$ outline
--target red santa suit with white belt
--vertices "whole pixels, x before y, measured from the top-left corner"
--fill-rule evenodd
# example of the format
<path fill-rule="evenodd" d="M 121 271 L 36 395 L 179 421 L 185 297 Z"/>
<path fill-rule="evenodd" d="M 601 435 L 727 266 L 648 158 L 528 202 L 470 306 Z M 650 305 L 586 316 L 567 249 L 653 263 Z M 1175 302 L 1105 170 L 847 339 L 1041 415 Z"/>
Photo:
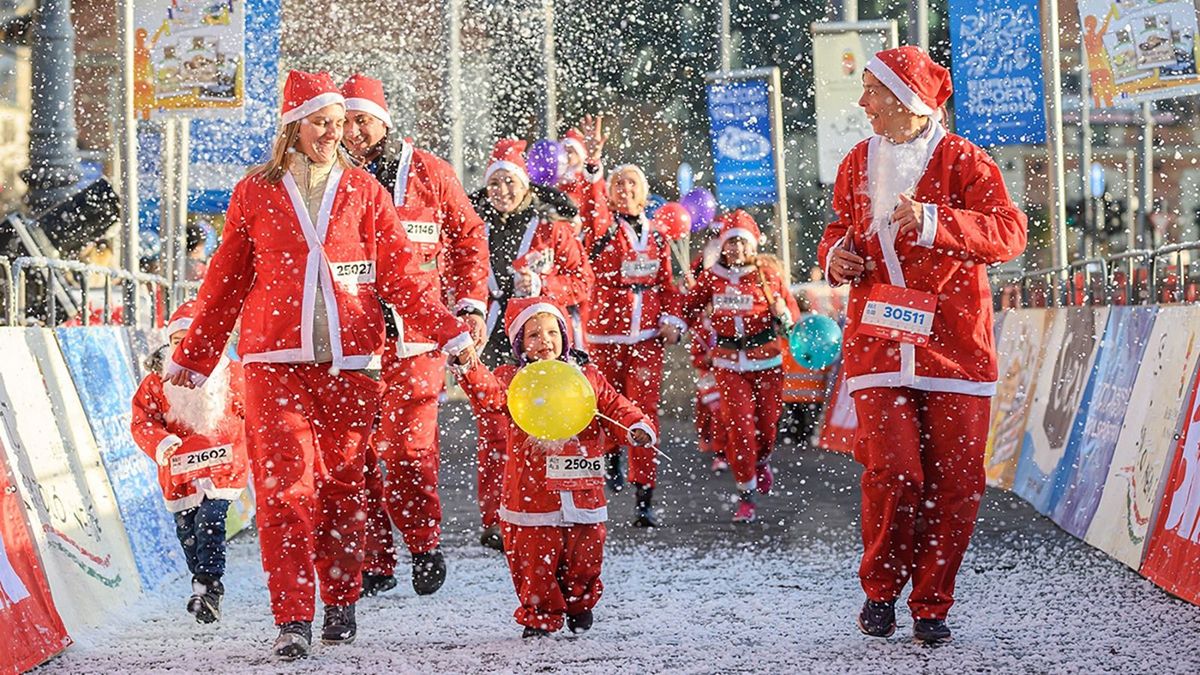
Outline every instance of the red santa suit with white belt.
<path fill-rule="evenodd" d="M 492 373 L 479 363 L 458 377 L 476 411 L 506 416 L 510 448 L 504 468 L 500 513 L 505 552 L 520 605 L 513 615 L 521 625 L 552 631 L 562 628 L 564 613 L 574 615 L 594 608 L 604 589 L 600 579 L 608 509 L 604 490 L 602 424 L 608 434 L 626 436 L 633 430 L 644 430 L 654 444 L 656 437 L 648 419 L 634 404 L 618 393 L 594 365 L 579 366 L 594 390 L 599 412 L 617 423 L 595 419 L 577 436 L 549 447 L 521 430 L 508 415 L 506 393 L 520 366 L 504 365 Z M 570 341 L 565 311 L 546 298 L 521 298 L 508 303 L 505 326 L 516 351 L 520 349 L 521 336 L 526 322 L 538 313 L 550 313 L 558 319 L 564 337 L 562 359 L 570 362 Z M 571 489 L 552 490 L 548 456 L 590 459 L 590 476 L 579 478 Z"/>
<path fill-rule="evenodd" d="M 835 247 L 842 246 L 865 258 L 866 272 L 851 284 L 843 353 L 848 388 L 854 393 L 859 424 L 855 456 L 866 467 L 862 478 L 864 555 L 859 575 L 868 599 L 881 602 L 896 600 L 910 575 L 914 583 L 908 604 L 915 618 L 943 619 L 953 601 L 954 579 L 973 530 L 985 479 L 982 462 L 990 405 L 997 375 L 992 326 L 992 305 L 986 267 L 1018 256 L 1026 244 L 1026 218 L 1011 202 L 998 167 L 985 152 L 964 139 L 946 132 L 936 112 L 950 92 L 949 74 L 916 47 L 879 52 L 866 67 L 911 110 L 930 119 L 924 132 L 907 144 L 895 144 L 878 135 L 858 144 L 841 163 L 834 190 L 836 221 L 827 226 L 818 250 L 827 270 Z M 887 313 L 916 307 L 923 312 L 909 315 L 910 326 L 928 326 L 927 342 L 919 345 L 872 334 Z M 922 211 L 920 232 L 901 235 L 890 217 L 901 193 L 909 193 Z M 901 300 L 902 295 L 914 291 L 919 299 Z"/>
<path fill-rule="evenodd" d="M 774 447 L 782 405 L 782 359 L 778 338 L 783 328 L 777 325 L 772 305 L 781 297 L 788 305 L 787 325 L 798 319 L 798 308 L 781 278 L 771 267 L 752 264 L 730 267 L 719 261 L 711 267 L 700 272 L 684 300 L 685 314 L 693 325 L 702 322 L 705 309 L 711 307 L 710 323 L 716 338 L 711 352 L 711 361 L 720 397 L 720 424 L 727 432 L 726 456 L 739 490 L 747 491 L 757 488 L 757 468 L 766 464 Z M 721 227 L 718 246 L 735 237 L 744 239 L 755 250 L 762 235 L 753 218 L 739 210 L 721 216 L 717 221 Z"/>
<path fill-rule="evenodd" d="M 633 402 L 658 426 L 658 409 L 663 371 L 663 344 L 660 338 L 660 325 L 670 323 L 683 330 L 687 327 L 681 318 L 681 296 L 673 281 L 669 243 L 643 215 L 635 217 L 613 213 L 608 206 L 605 188 L 598 169 L 587 175 L 592 184 L 580 213 L 583 218 L 583 248 L 590 261 L 595 280 L 587 320 L 589 351 L 597 366 L 614 387 Z M 628 478 L 631 483 L 651 488 L 656 484 L 657 461 L 653 449 L 633 446 L 630 450 Z"/>
<path fill-rule="evenodd" d="M 425 327 L 411 320 L 392 318 L 399 338 L 387 341 L 383 358 L 383 392 L 380 425 L 373 435 L 367 458 L 367 532 L 365 572 L 390 575 L 396 565 L 391 526 L 394 522 L 411 553 L 424 553 L 439 547 L 442 511 L 438 489 L 439 454 L 438 401 L 445 380 L 445 357 Z M 486 313 L 488 258 L 486 235 L 482 224 L 449 163 L 403 140 L 396 154 L 386 153 L 364 167 L 386 188 L 414 251 L 412 274 L 422 276 L 439 299 L 453 298 L 456 312 Z M 348 112 L 361 111 L 378 117 L 388 129 L 394 128 L 380 81 L 356 73 L 342 85 Z M 378 471 L 378 458 L 383 460 L 387 472 Z"/>

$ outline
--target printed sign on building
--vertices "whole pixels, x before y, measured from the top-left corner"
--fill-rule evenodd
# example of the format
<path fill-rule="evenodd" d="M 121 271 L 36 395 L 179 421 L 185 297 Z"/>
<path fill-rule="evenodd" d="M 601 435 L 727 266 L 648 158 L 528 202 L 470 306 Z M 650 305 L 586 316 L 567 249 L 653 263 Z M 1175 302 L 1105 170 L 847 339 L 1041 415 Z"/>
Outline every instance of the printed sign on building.
<path fill-rule="evenodd" d="M 1145 101 L 1200 93 L 1200 74 L 1197 69 L 1196 35 L 1197 31 L 1197 9 L 1194 0 L 1077 0 L 1088 80 L 1094 108 L 1111 107 L 1118 101 Z"/>

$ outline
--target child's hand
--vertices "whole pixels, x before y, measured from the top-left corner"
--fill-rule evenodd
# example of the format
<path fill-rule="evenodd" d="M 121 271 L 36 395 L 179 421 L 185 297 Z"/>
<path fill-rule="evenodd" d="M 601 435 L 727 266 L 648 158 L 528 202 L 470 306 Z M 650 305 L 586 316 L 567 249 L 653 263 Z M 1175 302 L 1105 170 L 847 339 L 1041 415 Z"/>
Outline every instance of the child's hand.
<path fill-rule="evenodd" d="M 647 446 L 651 445 L 651 436 L 643 429 L 635 429 L 630 432 L 631 439 L 635 445 L 642 446 Z"/>

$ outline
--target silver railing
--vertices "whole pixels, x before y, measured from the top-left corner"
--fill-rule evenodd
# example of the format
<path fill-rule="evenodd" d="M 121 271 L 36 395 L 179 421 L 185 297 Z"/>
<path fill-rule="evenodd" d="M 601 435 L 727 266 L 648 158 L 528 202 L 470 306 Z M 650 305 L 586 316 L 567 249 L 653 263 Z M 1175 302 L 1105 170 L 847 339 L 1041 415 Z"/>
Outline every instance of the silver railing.
<path fill-rule="evenodd" d="M 92 292 L 96 287 L 90 279 L 97 276 L 103 279 L 99 287 L 102 292 L 101 324 L 112 325 L 114 311 L 113 290 L 115 285 L 139 287 L 151 289 L 149 323 L 155 326 L 171 312 L 167 281 L 162 276 L 95 265 L 69 260 L 62 260 L 43 257 L 19 257 L 12 261 L 8 298 L 9 325 L 26 325 L 30 323 L 27 317 L 28 309 L 27 284 L 29 272 L 40 270 L 47 290 L 41 300 L 47 325 L 57 325 L 58 309 L 63 305 L 82 314 L 81 321 L 87 325 L 93 306 Z M 124 325 L 137 325 L 142 317 L 121 317 Z"/>

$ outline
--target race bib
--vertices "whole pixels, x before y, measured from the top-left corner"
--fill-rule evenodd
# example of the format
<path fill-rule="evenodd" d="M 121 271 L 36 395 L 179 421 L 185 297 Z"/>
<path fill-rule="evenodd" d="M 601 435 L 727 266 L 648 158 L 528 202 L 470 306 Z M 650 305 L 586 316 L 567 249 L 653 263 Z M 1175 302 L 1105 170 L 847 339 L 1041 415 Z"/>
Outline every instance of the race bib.
<path fill-rule="evenodd" d="M 214 467 L 232 463 L 233 459 L 233 452 L 232 445 L 216 446 L 173 455 L 170 460 L 170 472 L 172 476 L 179 476 Z"/>
<path fill-rule="evenodd" d="M 375 269 L 375 261 L 370 260 L 363 261 L 331 262 L 335 281 L 345 285 L 355 285 L 365 283 L 372 283 L 376 280 Z"/>
<path fill-rule="evenodd" d="M 630 261 L 624 261 L 621 268 L 622 276 L 628 279 L 640 279 L 649 280 L 656 276 L 659 270 L 660 263 L 658 259 L 640 258 L 639 259 Z"/>
<path fill-rule="evenodd" d="M 436 244 L 439 240 L 439 227 L 436 222 L 426 221 L 403 221 L 402 223 L 409 238 L 412 242 L 428 244 Z"/>
<path fill-rule="evenodd" d="M 603 456 L 592 457 L 550 454 L 546 456 L 546 489 L 554 492 L 582 490 L 603 487 L 605 474 Z"/>
<path fill-rule="evenodd" d="M 733 292 L 728 293 L 714 294 L 712 298 L 712 303 L 714 311 L 748 312 L 753 308 L 754 298 L 752 295 Z"/>
<path fill-rule="evenodd" d="M 921 346 L 928 344 L 936 305 L 935 294 L 879 283 L 873 287 L 864 309 L 858 333 Z"/>

